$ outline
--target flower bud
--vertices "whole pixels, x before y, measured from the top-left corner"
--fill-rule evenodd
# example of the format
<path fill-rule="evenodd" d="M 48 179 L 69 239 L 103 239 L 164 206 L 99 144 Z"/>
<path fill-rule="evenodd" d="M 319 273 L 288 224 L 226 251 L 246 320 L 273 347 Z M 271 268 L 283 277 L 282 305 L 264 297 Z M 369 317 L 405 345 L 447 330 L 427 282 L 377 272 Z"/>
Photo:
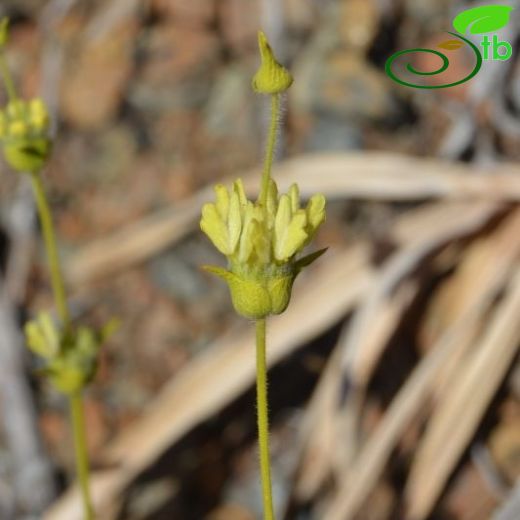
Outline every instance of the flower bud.
<path fill-rule="evenodd" d="M 291 86 L 293 79 L 288 70 L 277 61 L 268 42 L 264 33 L 259 31 L 258 36 L 258 40 L 261 57 L 261 65 L 252 80 L 252 87 L 257 92 L 265 94 L 274 94 L 286 91 Z"/>

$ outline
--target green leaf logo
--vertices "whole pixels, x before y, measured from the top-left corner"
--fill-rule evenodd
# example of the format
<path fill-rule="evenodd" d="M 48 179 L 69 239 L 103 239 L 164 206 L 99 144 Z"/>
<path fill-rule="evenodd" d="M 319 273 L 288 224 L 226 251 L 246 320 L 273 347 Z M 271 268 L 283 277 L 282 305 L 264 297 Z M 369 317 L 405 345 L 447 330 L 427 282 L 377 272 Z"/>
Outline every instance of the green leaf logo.
<path fill-rule="evenodd" d="M 453 26 L 459 33 L 463 34 L 468 31 L 472 34 L 481 34 L 496 31 L 507 25 L 510 17 L 510 13 L 514 8 L 506 5 L 493 5 L 491 6 L 482 6 L 469 9 L 458 14 L 453 21 Z"/>

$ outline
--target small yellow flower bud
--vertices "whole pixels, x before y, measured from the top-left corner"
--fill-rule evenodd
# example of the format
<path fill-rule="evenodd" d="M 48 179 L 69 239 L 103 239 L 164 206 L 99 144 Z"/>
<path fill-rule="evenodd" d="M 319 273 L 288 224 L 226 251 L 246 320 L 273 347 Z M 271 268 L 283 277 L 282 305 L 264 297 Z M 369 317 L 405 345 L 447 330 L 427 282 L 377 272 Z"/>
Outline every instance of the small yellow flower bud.
<path fill-rule="evenodd" d="M 265 94 L 274 94 L 286 91 L 291 86 L 293 79 L 289 71 L 278 62 L 275 57 L 264 33 L 259 31 L 258 36 L 258 40 L 261 57 L 261 65 L 252 80 L 252 87 L 257 92 Z"/>

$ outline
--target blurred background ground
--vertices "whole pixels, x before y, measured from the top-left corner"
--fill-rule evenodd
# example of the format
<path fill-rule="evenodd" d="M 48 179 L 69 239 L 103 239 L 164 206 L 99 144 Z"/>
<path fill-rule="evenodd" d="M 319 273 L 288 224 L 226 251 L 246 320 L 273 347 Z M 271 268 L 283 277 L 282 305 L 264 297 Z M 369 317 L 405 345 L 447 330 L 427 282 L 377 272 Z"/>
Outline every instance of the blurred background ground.
<path fill-rule="evenodd" d="M 459 161 L 471 165 L 473 176 L 486 176 L 495 164 L 518 161 L 520 146 L 520 62 L 517 57 L 519 26 L 512 23 L 509 38 L 516 52 L 510 62 L 486 64 L 477 78 L 458 87 L 434 92 L 402 88 L 384 74 L 384 60 L 398 49 L 428 45 L 451 26 L 454 13 L 476 4 L 451 1 L 301 0 L 148 0 L 60 1 L 2 0 L 0 14 L 12 18 L 8 57 L 22 96 L 43 95 L 54 111 L 57 136 L 53 157 L 45 176 L 55 217 L 64 264 L 78 262 L 78 252 L 95 241 L 168 208 L 175 210 L 206 186 L 259 166 L 268 112 L 263 100 L 252 92 L 249 82 L 258 64 L 256 33 L 263 26 L 282 62 L 290 68 L 296 80 L 285 101 L 283 142 L 279 146 L 280 158 L 309 153 L 357 150 L 389 151 L 415 157 Z M 140 261 L 72 285 L 72 310 L 83 322 L 100 325 L 113 315 L 121 320 L 120 330 L 103 349 L 97 378 L 86 394 L 89 446 L 94 467 L 104 467 L 103 448 L 137 420 L 163 387 L 222 335 L 248 326 L 233 314 L 225 285 L 201 272 L 199 265 L 222 262 L 207 240 L 195 229 L 174 244 L 165 243 Z M 243 520 L 260 518 L 260 497 L 256 466 L 254 393 L 251 387 L 194 427 L 126 487 L 125 496 L 118 496 L 120 520 L 182 519 Z M 275 487 L 287 519 L 322 519 L 334 486 L 330 474 L 304 499 L 296 497 L 294 472 L 302 455 L 295 447 L 311 395 L 350 316 L 350 310 L 315 337 L 310 337 L 273 369 L 270 381 Z M 429 519 L 477 520 L 489 518 L 519 476 L 518 371 L 512 361 L 492 402 Z M 470 238 L 464 237 L 444 244 L 418 264 L 412 278 L 419 286 L 387 341 L 389 348 L 372 376 L 363 413 L 361 432 L 371 431 L 404 381 L 438 335 L 431 306 L 442 307 L 437 290 L 457 272 Z M 357 242 L 371 244 L 374 266 L 381 265 L 395 246 L 386 234 L 395 218 L 422 206 L 425 196 L 406 202 L 350 197 L 332 199 L 317 244 L 339 250 Z M 403 488 L 426 418 L 416 417 L 400 440 L 370 495 L 356 513 L 360 519 L 406 519 Z M 72 473 L 71 446 L 65 401 L 33 375 L 37 362 L 26 355 L 24 376 L 30 380 L 41 434 L 61 492 L 70 482 Z M 16 302 L 21 318 L 52 305 L 42 250 L 37 245 Z M 0 198 L 5 234 L 12 233 L 13 206 L 27 199 L 24 181 L 2 166 Z M 506 203 L 490 215 L 489 221 L 474 231 L 479 240 L 490 239 L 516 208 Z M 13 464 L 7 444 L 0 450 L 1 499 L 13 502 L 12 480 Z M 455 56 L 450 70 L 456 78 L 466 74 L 467 62 Z M 19 510 L 8 518 L 29 518 L 28 513 Z M 425 57 L 418 65 L 430 66 Z"/>

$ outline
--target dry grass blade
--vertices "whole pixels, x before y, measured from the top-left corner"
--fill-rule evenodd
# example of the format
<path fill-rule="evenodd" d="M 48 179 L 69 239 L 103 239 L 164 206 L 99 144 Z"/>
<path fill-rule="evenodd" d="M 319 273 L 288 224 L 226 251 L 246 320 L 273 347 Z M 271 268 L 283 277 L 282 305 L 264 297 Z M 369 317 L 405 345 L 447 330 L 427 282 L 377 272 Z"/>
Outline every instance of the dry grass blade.
<path fill-rule="evenodd" d="M 433 381 L 454 348 L 463 343 L 467 343 L 474 338 L 479 315 L 474 311 L 472 316 L 468 316 L 456 324 L 430 353 L 418 365 L 393 401 L 377 428 L 364 445 L 359 455 L 351 466 L 344 470 L 338 483 L 336 492 L 324 517 L 327 520 L 350 520 L 355 516 L 381 476 L 387 462 L 400 437 L 409 423 L 425 403 L 433 385 Z"/>
<path fill-rule="evenodd" d="M 408 519 L 421 520 L 428 516 L 454 467 L 475 431 L 485 411 L 502 380 L 518 348 L 520 341 L 520 323 L 517 318 L 520 313 L 520 270 L 516 270 L 515 276 L 502 301 L 498 304 L 491 320 L 473 355 L 466 362 L 466 366 L 460 375 L 449 396 L 439 404 L 432 417 L 412 468 L 406 491 L 408 502 Z"/>
<path fill-rule="evenodd" d="M 518 231 L 520 227 L 520 210 L 514 210 L 490 235 L 477 240 L 468 247 L 457 271 L 451 282 L 446 283 L 439 295 L 433 319 L 438 324 L 444 323 L 449 325 L 469 307 L 473 302 L 481 299 L 494 297 L 520 256 L 520 240 L 518 240 Z M 462 348 L 453 353 L 437 379 L 435 386 L 435 398 L 449 398 L 451 390 L 451 384 L 457 384 L 458 377 L 457 370 L 464 370 L 464 359 L 468 352 L 470 345 L 466 349 Z M 481 325 L 485 324 L 483 319 Z"/>
<path fill-rule="evenodd" d="M 339 399 L 338 388 L 342 373 L 340 363 L 341 351 L 336 347 L 329 358 L 325 369 L 322 374 L 306 411 L 301 430 L 300 447 L 300 460 L 294 486 L 294 492 L 296 499 L 302 502 L 308 501 L 317 491 L 319 487 L 326 479 L 330 473 L 330 469 L 334 466 L 335 450 L 336 416 L 339 405 Z"/>
<path fill-rule="evenodd" d="M 302 432 L 302 441 L 303 447 L 299 469 L 295 485 L 295 495 L 297 500 L 306 501 L 316 494 L 319 488 L 330 474 L 332 468 L 336 468 L 338 473 L 344 473 L 344 461 L 351 458 L 353 450 L 345 446 L 344 438 L 338 434 L 338 410 L 340 406 L 338 389 L 341 383 L 343 374 L 340 361 L 343 354 L 341 346 L 337 345 L 320 380 L 307 411 Z M 407 287 L 405 291 L 400 291 L 389 300 L 385 313 L 377 327 L 378 331 L 372 338 L 377 341 L 386 341 L 400 319 L 409 302 L 412 291 Z M 340 456 L 340 452 L 348 448 L 348 452 Z"/>
<path fill-rule="evenodd" d="M 391 294 L 404 279 L 414 272 L 424 259 L 450 242 L 478 231 L 496 212 L 496 205 L 488 203 L 467 205 L 444 205 L 442 215 L 437 214 L 437 218 L 421 229 L 414 240 L 394 253 L 384 265 L 373 282 L 371 289 L 365 296 L 353 319 L 343 343 L 344 356 L 344 368 L 348 378 L 356 388 L 362 389 L 366 385 L 381 354 L 385 344 L 380 341 L 373 341 L 372 334 L 378 334 L 376 325 L 380 315 L 384 315 Z"/>
<path fill-rule="evenodd" d="M 205 189 L 187 203 L 171 209 L 167 209 L 147 217 L 120 230 L 109 236 L 95 241 L 81 248 L 68 262 L 66 266 L 66 277 L 69 284 L 75 286 L 83 284 L 100 277 L 117 272 L 124 268 L 145 260 L 149 257 L 181 239 L 192 230 L 200 212 L 200 208 L 203 202 L 211 197 L 210 191 Z"/>
<path fill-rule="evenodd" d="M 519 166 L 514 164 L 504 164 L 489 170 L 490 175 L 474 175 L 474 168 L 466 165 L 434 159 L 416 158 L 399 154 L 384 152 L 352 152 L 339 154 L 327 153 L 298 156 L 279 164 L 276 174 L 282 188 L 286 188 L 293 182 L 298 182 L 304 196 L 321 191 L 332 198 L 364 198 L 384 200 L 412 200 L 436 198 L 455 199 L 482 198 L 486 200 L 505 200 L 516 201 L 520 199 L 520 191 Z"/>
<path fill-rule="evenodd" d="M 341 356 L 335 354 L 326 369 L 318 386 L 317 393 L 307 413 L 307 424 L 302 441 L 305 446 L 302 456 L 301 468 L 296 485 L 296 496 L 301 499 L 307 499 L 314 494 L 334 466 L 346 467 L 352 455 L 356 450 L 357 419 L 363 402 L 364 387 L 372 370 L 407 304 L 410 295 L 399 295 L 397 300 L 391 296 L 399 282 L 409 274 L 423 257 L 447 241 L 475 231 L 484 226 L 497 211 L 498 206 L 493 204 L 435 203 L 404 215 L 398 219 L 392 229 L 396 239 L 402 246 L 388 265 L 374 278 L 369 291 L 365 295 L 359 309 L 336 348 L 342 351 Z M 338 436 L 338 403 L 340 388 L 345 375 L 345 347 L 350 354 L 346 367 L 351 384 L 340 434 Z M 335 447 L 334 456 L 327 456 L 333 443 Z M 343 359 L 343 366 L 341 370 L 334 364 Z"/>
<path fill-rule="evenodd" d="M 479 197 L 488 200 L 520 200 L 520 179 L 518 166 L 506 165 L 496 168 L 492 176 L 480 176 L 470 175 L 472 169 L 466 165 L 447 163 L 442 161 L 412 158 L 402 155 L 376 152 L 368 153 L 353 152 L 348 154 L 318 154 L 296 157 L 276 165 L 274 175 L 282 189 L 286 189 L 292 182 L 298 182 L 303 197 L 320 191 L 330 198 L 363 198 L 387 200 L 419 200 L 433 198 L 464 199 Z M 80 249 L 68 262 L 67 277 L 71 285 L 83 284 L 93 279 L 108 275 L 150 257 L 181 238 L 194 229 L 202 203 L 212 198 L 211 189 L 205 188 L 175 208 L 161 211 Z M 243 175 L 246 186 L 251 194 L 258 188 L 258 170 Z M 221 181 L 228 184 L 232 179 Z"/>
<path fill-rule="evenodd" d="M 520 211 L 515 211 L 493 235 L 479 241 L 470 247 L 465 264 L 470 267 L 470 273 L 474 275 L 473 266 L 478 265 L 480 269 L 478 278 L 473 277 L 473 286 L 463 291 L 453 318 L 448 326 L 439 337 L 429 354 L 424 357 L 395 398 L 374 432 L 369 438 L 352 466 L 345 471 L 338 485 L 338 490 L 326 516 L 327 520 L 347 520 L 354 517 L 359 508 L 369 495 L 384 470 L 385 464 L 411 419 L 424 407 L 426 401 L 437 386 L 437 380 L 454 356 L 458 358 L 458 351 L 463 351 L 477 338 L 483 318 L 493 300 L 503 287 L 518 256 L 520 248 L 520 242 L 515 239 L 520 221 Z M 469 273 L 463 266 L 461 276 L 454 277 L 458 283 L 465 282 Z M 491 253 L 498 254 L 498 261 L 489 262 Z M 487 254 L 483 260 L 481 252 L 484 245 Z M 475 263 L 475 256 L 479 261 Z"/>
<path fill-rule="evenodd" d="M 150 408 L 136 424 L 129 428 L 106 449 L 105 460 L 116 464 L 116 469 L 93 476 L 93 497 L 100 511 L 113 500 L 131 480 L 195 425 L 215 413 L 253 383 L 255 371 L 254 340 L 251 331 L 222 339 L 189 364 L 161 393 Z M 356 247 L 346 251 L 327 254 L 311 277 L 305 277 L 296 285 L 294 300 L 287 312 L 271 321 L 269 329 L 269 361 L 271 365 L 290 353 L 309 338 L 314 336 L 341 318 L 354 304 L 368 285 L 371 275 L 366 247 Z M 80 520 L 77 491 L 72 491 L 52 508 L 45 518 L 49 520 Z"/>

